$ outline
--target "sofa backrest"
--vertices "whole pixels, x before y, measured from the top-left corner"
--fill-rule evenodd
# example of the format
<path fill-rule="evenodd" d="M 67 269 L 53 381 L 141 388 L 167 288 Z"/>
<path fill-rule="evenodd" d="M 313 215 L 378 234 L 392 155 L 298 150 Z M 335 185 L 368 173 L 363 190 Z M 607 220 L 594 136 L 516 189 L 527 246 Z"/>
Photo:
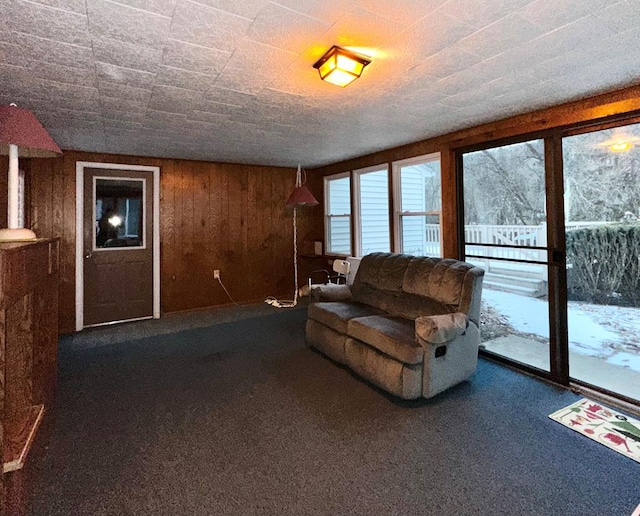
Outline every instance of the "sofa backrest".
<path fill-rule="evenodd" d="M 482 281 L 485 270 L 457 260 L 433 258 L 387 253 L 372 253 L 362 258 L 352 289 L 353 300 L 373 306 L 390 313 L 413 319 L 423 315 L 464 312 L 474 323 L 479 324 Z"/>

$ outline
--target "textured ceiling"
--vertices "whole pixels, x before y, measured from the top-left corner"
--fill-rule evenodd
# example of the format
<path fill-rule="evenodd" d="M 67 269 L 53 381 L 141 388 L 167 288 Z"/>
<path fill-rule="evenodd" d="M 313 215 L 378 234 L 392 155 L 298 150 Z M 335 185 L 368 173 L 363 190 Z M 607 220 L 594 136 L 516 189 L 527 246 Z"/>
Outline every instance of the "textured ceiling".
<path fill-rule="evenodd" d="M 34 111 L 62 149 L 246 163 L 314 167 L 498 119 L 640 81 L 640 0 L 583 0 L 118 0 L 0 0 L 3 28 L 0 34 L 0 103 L 15 102 Z M 373 57 L 361 78 L 345 89 L 322 82 L 311 65 L 333 44 L 354 48 Z"/>

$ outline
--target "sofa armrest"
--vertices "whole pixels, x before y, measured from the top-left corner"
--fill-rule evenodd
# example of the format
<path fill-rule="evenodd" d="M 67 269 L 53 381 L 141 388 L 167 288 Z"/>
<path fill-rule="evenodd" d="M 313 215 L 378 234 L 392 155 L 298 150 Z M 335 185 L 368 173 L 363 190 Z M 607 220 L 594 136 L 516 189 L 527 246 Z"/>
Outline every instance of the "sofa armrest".
<path fill-rule="evenodd" d="M 463 334 L 466 330 L 468 322 L 467 316 L 460 312 L 450 314 L 429 316 L 424 316 L 420 317 L 415 320 L 415 334 L 416 340 L 422 344 L 443 344 L 454 339 Z"/>
<path fill-rule="evenodd" d="M 350 300 L 352 296 L 350 288 L 348 285 L 340 284 L 327 284 L 323 285 L 313 285 L 310 291 L 310 298 L 312 302 L 321 301 L 346 301 Z"/>

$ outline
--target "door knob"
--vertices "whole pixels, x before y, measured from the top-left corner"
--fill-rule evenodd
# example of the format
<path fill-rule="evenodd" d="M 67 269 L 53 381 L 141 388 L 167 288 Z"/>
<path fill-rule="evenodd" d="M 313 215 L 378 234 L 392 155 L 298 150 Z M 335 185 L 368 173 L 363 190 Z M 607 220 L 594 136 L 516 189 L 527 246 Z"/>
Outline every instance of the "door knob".
<path fill-rule="evenodd" d="M 92 253 L 90 252 L 89 252 L 85 254 L 85 259 L 88 259 L 92 257 Z"/>

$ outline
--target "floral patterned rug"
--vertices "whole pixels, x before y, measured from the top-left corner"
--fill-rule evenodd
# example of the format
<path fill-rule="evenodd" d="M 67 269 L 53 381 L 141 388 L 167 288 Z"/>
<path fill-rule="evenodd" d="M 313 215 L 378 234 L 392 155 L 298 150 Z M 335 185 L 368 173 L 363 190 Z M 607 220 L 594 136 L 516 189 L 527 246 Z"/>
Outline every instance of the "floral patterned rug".
<path fill-rule="evenodd" d="M 640 463 L 640 421 L 610 409 L 596 402 L 585 398 L 549 415 L 550 418 Z"/>

